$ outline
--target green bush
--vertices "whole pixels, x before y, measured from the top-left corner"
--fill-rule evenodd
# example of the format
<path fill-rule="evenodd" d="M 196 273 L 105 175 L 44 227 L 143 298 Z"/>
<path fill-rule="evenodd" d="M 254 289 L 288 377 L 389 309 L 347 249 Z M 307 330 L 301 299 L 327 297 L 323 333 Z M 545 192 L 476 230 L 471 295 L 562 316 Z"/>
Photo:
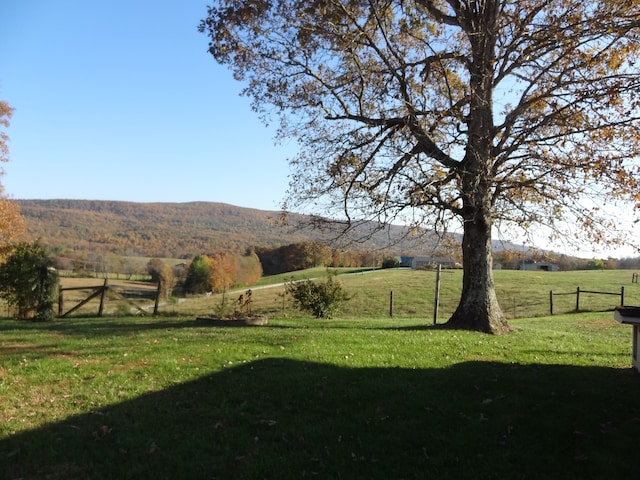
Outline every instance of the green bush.
<path fill-rule="evenodd" d="M 317 318 L 331 318 L 338 312 L 341 305 L 349 299 L 341 284 L 332 277 L 331 275 L 325 282 L 319 282 L 311 280 L 297 281 L 286 283 L 286 293 L 292 296 L 295 306 L 302 310 L 311 313 Z"/>
<path fill-rule="evenodd" d="M 17 315 L 18 319 L 52 320 L 54 316 L 53 306 L 58 292 L 58 275 L 53 266 L 53 261 L 47 249 L 38 242 L 33 243 L 21 242 L 15 246 L 5 262 L 0 265 L 0 297 L 6 300 L 9 305 L 17 309 Z"/>

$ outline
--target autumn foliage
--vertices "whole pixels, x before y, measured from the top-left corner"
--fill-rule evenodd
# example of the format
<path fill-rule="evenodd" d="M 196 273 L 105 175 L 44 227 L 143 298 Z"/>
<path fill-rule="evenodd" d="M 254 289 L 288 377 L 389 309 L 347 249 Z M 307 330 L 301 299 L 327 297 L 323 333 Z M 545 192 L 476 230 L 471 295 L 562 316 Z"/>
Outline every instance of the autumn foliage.
<path fill-rule="evenodd" d="M 18 205 L 13 201 L 6 197 L 2 184 L 0 184 L 0 259 L 7 254 L 9 246 L 18 240 L 19 236 L 24 232 L 25 228 L 24 221 Z M 0 100 L 0 128 L 7 128 L 9 125 L 9 118 L 11 117 L 13 110 L 6 102 Z M 0 129 L 0 162 L 8 162 L 8 135 Z M 0 177 L 4 172 L 0 166 Z"/>
<path fill-rule="evenodd" d="M 187 293 L 198 294 L 209 292 L 224 292 L 233 287 L 251 285 L 260 279 L 262 275 L 262 268 L 258 257 L 252 252 L 242 255 L 236 255 L 226 252 L 218 252 L 211 255 L 197 255 L 192 261 L 188 268 L 184 284 L 184 288 Z"/>
<path fill-rule="evenodd" d="M 298 242 L 285 245 L 270 247 L 256 247 L 255 251 L 261 262 L 265 275 L 271 275 L 307 269 L 320 266 L 331 267 L 353 267 L 378 266 L 382 255 L 378 252 L 364 250 L 358 251 L 337 249 L 318 242 Z"/>

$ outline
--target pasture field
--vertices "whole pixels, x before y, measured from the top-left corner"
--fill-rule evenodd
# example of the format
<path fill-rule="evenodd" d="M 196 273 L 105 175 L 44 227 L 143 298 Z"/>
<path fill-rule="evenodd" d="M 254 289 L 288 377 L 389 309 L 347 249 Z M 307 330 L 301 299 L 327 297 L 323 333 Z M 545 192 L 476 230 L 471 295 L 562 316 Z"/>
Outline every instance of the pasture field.
<path fill-rule="evenodd" d="M 549 272 L 498 270 L 494 272 L 498 300 L 508 318 L 534 317 L 549 315 L 549 292 L 572 294 L 554 296 L 554 313 L 574 312 L 576 304 L 576 288 L 619 294 L 624 286 L 625 305 L 640 305 L 640 284 L 632 282 L 632 270 L 612 270 Z M 436 275 L 434 271 L 402 269 L 366 270 L 338 269 L 338 279 L 352 299 L 345 304 L 340 316 L 346 318 L 381 318 L 389 316 L 391 291 L 393 293 L 393 317 L 399 319 L 422 319 L 428 323 L 433 323 Z M 316 268 L 293 274 L 274 277 L 266 277 L 256 286 L 252 287 L 253 310 L 273 318 L 301 316 L 284 294 L 282 282 L 305 278 L 321 278 L 327 274 L 326 269 Z M 441 274 L 441 284 L 438 321 L 442 323 L 453 313 L 459 300 L 462 282 L 462 270 L 443 270 Z M 211 313 L 219 309 L 223 302 L 223 295 L 217 294 L 209 297 L 193 298 L 178 305 L 173 304 L 162 307 L 161 311 L 171 315 L 199 315 Z M 599 311 L 610 310 L 620 304 L 620 296 L 580 293 L 580 311 Z M 224 300 L 227 310 L 233 309 L 233 303 L 247 288 L 225 293 Z M 276 285 L 269 288 L 269 282 Z"/>
<path fill-rule="evenodd" d="M 573 312 L 576 306 L 576 289 L 605 292 L 618 295 L 600 295 L 581 292 L 580 297 L 580 311 L 608 311 L 620 304 L 620 293 L 623 286 L 625 305 L 640 305 L 640 284 L 632 282 L 633 270 L 622 270 L 549 272 L 498 270 L 494 272 L 498 298 L 508 319 L 550 315 L 550 290 L 560 295 L 554 295 L 554 314 Z M 392 314 L 396 320 L 420 319 L 429 324 L 433 323 L 436 275 L 434 271 L 402 269 L 389 269 L 381 270 L 344 268 L 329 270 L 338 274 L 338 279 L 351 298 L 344 306 L 340 314 L 341 318 L 389 318 L 391 297 L 393 296 Z M 324 268 L 316 268 L 303 271 L 262 278 L 258 283 L 249 287 L 237 288 L 223 294 L 189 297 L 185 299 L 173 298 L 160 304 L 159 314 L 166 317 L 191 317 L 222 312 L 228 314 L 232 312 L 240 295 L 252 289 L 252 312 L 272 318 L 298 318 L 303 315 L 294 308 L 290 298 L 285 295 L 284 282 L 310 278 L 322 280 L 329 272 Z M 109 279 L 108 283 L 113 293 L 107 296 L 104 312 L 107 316 L 124 316 L 141 313 L 138 308 L 152 313 L 157 286 L 151 282 Z M 443 270 L 441 274 L 441 287 L 439 301 L 438 322 L 443 324 L 456 308 L 460 295 L 462 280 L 462 270 Z M 87 298 L 95 288 L 104 285 L 104 278 L 61 277 L 61 286 L 66 288 L 85 286 L 85 290 L 64 291 L 64 311 L 68 310 Z M 70 315 L 77 317 L 96 316 L 101 298 L 97 297 Z M 10 315 L 7 307 L 0 302 L 0 317 Z"/>
<path fill-rule="evenodd" d="M 640 375 L 630 367 L 631 328 L 615 322 L 610 311 L 511 320 L 514 332 L 501 336 L 434 328 L 417 318 L 370 318 L 327 320 L 274 318 L 264 327 L 207 327 L 190 318 L 74 318 L 41 324 L 0 319 L 0 477 L 4 479 L 338 479 L 604 479 L 640 479 L 636 455 L 640 418 Z"/>

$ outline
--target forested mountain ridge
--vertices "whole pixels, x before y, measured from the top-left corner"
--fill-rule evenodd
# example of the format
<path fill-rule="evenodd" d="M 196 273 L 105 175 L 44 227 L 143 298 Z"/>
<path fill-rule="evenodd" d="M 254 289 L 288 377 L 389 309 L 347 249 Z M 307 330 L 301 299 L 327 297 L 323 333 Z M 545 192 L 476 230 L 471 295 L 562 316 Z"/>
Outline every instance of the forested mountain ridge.
<path fill-rule="evenodd" d="M 117 201 L 75 200 L 53 199 L 49 200 L 17 200 L 25 219 L 29 239 L 40 239 L 42 243 L 61 253 L 65 250 L 78 251 L 108 252 L 124 256 L 135 256 L 187 258 L 197 254 L 221 251 L 239 253 L 256 246 L 268 247 L 308 241 L 324 241 L 321 232 L 284 225 L 279 220 L 280 212 L 239 207 L 223 203 L 203 202 L 177 203 L 144 203 Z M 381 247 L 387 239 L 385 234 L 359 248 Z M 304 219 L 304 215 L 291 215 L 291 224 L 295 224 Z"/>
<path fill-rule="evenodd" d="M 280 212 L 244 208 L 222 203 L 201 202 L 179 203 L 144 203 L 117 201 L 72 200 L 17 200 L 26 222 L 28 235 L 32 239 L 41 239 L 42 243 L 54 249 L 87 250 L 107 251 L 125 256 L 186 257 L 204 252 L 223 251 L 240 252 L 257 245 L 266 246 L 309 240 L 309 234 L 282 225 L 278 220 Z"/>
<path fill-rule="evenodd" d="M 51 200 L 16 200 L 25 219 L 29 241 L 38 239 L 59 255 L 76 257 L 83 252 L 94 254 L 112 254 L 125 257 L 191 258 L 196 255 L 224 252 L 241 254 L 252 248 L 278 247 L 303 242 L 318 242 L 332 245 L 324 234 L 316 230 L 296 228 L 278 221 L 282 212 L 245 208 L 223 203 L 205 202 L 175 203 L 144 203 L 117 201 L 74 200 L 55 199 Z M 380 255 L 432 255 L 434 244 L 421 243 L 420 239 L 406 239 L 387 249 L 390 236 L 400 238 L 405 231 L 402 227 L 396 226 L 375 236 L 368 242 L 351 244 L 346 249 L 354 251 L 376 251 Z M 523 246 L 495 240 L 494 252 L 512 252 L 517 258 L 523 250 Z M 303 215 L 291 214 L 290 223 L 294 225 L 309 218 Z M 448 253 L 454 257 L 460 251 L 454 246 Z M 557 255 L 547 251 L 556 262 Z M 571 269 L 572 265 L 564 265 L 562 269 Z M 506 262 L 501 256 L 496 262 Z M 457 235 L 454 243 L 461 240 Z"/>

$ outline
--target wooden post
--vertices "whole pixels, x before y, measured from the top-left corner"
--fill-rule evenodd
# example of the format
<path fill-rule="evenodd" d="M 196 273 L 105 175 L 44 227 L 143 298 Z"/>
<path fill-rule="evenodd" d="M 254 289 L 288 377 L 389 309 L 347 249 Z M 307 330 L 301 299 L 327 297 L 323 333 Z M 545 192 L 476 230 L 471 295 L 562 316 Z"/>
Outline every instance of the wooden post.
<path fill-rule="evenodd" d="M 393 291 L 390 291 L 389 302 L 389 317 L 393 318 Z"/>
<path fill-rule="evenodd" d="M 156 291 L 156 300 L 154 304 L 153 305 L 153 314 L 156 315 L 158 314 L 158 307 L 160 304 L 160 295 L 162 292 L 162 280 L 158 280 L 158 288 Z"/>
<path fill-rule="evenodd" d="M 620 306 L 624 306 L 624 286 L 621 286 L 621 292 L 620 294 L 621 298 L 620 302 Z"/>
<path fill-rule="evenodd" d="M 436 325 L 437 323 L 439 304 L 440 285 L 441 269 L 441 264 L 438 264 L 436 272 L 435 293 L 434 307 L 433 320 L 433 324 Z"/>
<path fill-rule="evenodd" d="M 59 290 L 58 307 L 58 317 L 61 317 L 64 311 L 64 301 L 63 290 L 61 289 Z"/>
<path fill-rule="evenodd" d="M 576 290 L 576 309 L 575 307 L 576 312 L 579 311 L 580 295 L 580 287 L 578 286 Z"/>
<path fill-rule="evenodd" d="M 550 311 L 550 315 L 553 315 L 553 292 L 551 289 L 549 296 Z"/>
<path fill-rule="evenodd" d="M 108 278 L 105 278 L 101 293 L 100 302 L 98 313 L 98 317 L 102 317 L 103 313 L 105 299 L 107 290 L 108 290 Z"/>

